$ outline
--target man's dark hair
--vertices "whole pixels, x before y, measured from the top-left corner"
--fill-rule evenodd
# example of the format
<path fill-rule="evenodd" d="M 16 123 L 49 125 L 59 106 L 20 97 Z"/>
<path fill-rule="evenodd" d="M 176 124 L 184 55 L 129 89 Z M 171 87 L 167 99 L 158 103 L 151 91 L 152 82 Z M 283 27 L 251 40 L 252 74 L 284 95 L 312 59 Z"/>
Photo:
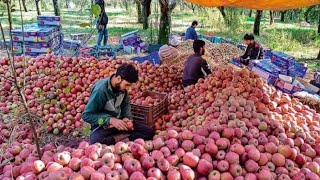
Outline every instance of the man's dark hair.
<path fill-rule="evenodd" d="M 123 64 L 117 69 L 116 76 L 119 76 L 124 80 L 128 81 L 130 83 L 136 83 L 138 80 L 138 70 L 131 64 Z"/>
<path fill-rule="evenodd" d="M 198 25 L 198 23 L 195 19 L 192 23 L 192 26 Z"/>
<path fill-rule="evenodd" d="M 254 40 L 254 35 L 252 34 L 245 34 L 244 39 L 245 40 Z"/>
<path fill-rule="evenodd" d="M 205 42 L 202 40 L 194 40 L 193 44 L 193 48 L 195 53 L 200 53 L 200 49 L 205 46 Z"/>

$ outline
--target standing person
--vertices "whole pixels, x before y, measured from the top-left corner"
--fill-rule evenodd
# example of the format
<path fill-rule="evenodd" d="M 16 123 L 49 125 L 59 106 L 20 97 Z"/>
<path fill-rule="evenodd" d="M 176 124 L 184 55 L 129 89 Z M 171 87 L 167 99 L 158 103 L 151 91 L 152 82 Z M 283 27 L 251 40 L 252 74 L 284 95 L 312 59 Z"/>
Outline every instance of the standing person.
<path fill-rule="evenodd" d="M 132 64 L 123 64 L 118 68 L 116 73 L 105 79 L 100 80 L 93 86 L 89 100 L 82 115 L 83 120 L 91 124 L 90 144 L 99 143 L 110 145 L 114 144 L 120 141 L 133 141 L 136 139 L 141 138 L 147 140 L 153 139 L 154 130 L 141 122 L 133 121 L 129 96 L 127 91 L 132 85 L 138 81 L 138 72 Z M 129 129 L 128 123 L 133 123 L 133 129 Z"/>
<path fill-rule="evenodd" d="M 105 4 L 104 0 L 95 0 L 95 3 L 100 6 L 101 10 L 101 12 L 98 19 L 97 23 L 98 35 L 97 43 L 97 47 L 101 46 L 101 42 L 103 38 L 103 45 L 105 46 L 107 45 L 108 35 L 107 25 L 108 23 L 108 17 L 105 11 Z"/>
<path fill-rule="evenodd" d="M 185 39 L 188 40 L 188 39 L 195 40 L 199 39 L 197 33 L 195 29 L 198 25 L 198 22 L 195 20 L 194 20 L 189 28 L 186 30 Z"/>
<path fill-rule="evenodd" d="M 185 65 L 183 73 L 182 83 L 184 87 L 197 83 L 198 79 L 203 78 L 211 74 L 211 70 L 209 68 L 207 63 L 202 57 L 205 53 L 205 42 L 201 40 L 195 40 L 193 43 L 194 54 L 189 57 L 186 62 Z"/>
<path fill-rule="evenodd" d="M 245 34 L 244 39 L 245 43 L 247 46 L 247 48 L 243 56 L 240 57 L 240 62 L 245 65 L 247 66 L 249 65 L 249 61 L 252 60 L 263 59 L 263 49 L 254 39 L 254 38 L 253 34 Z"/>

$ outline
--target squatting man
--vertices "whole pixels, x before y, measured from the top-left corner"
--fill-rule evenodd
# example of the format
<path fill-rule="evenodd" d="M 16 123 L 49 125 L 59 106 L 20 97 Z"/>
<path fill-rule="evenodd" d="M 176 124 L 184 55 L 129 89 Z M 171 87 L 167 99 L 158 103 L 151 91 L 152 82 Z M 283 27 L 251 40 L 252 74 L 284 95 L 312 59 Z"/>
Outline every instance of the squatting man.
<path fill-rule="evenodd" d="M 138 81 L 138 71 L 132 64 L 123 64 L 118 68 L 116 73 L 105 79 L 100 80 L 93 86 L 89 100 L 82 115 L 83 120 L 91 124 L 90 144 L 99 143 L 109 145 L 115 144 L 120 141 L 133 141 L 136 139 L 141 138 L 145 140 L 149 140 L 153 138 L 154 134 L 154 129 L 139 121 L 134 121 L 132 116 L 129 96 L 127 91 L 132 85 Z M 129 124 L 133 124 L 133 128 L 129 127 Z"/>

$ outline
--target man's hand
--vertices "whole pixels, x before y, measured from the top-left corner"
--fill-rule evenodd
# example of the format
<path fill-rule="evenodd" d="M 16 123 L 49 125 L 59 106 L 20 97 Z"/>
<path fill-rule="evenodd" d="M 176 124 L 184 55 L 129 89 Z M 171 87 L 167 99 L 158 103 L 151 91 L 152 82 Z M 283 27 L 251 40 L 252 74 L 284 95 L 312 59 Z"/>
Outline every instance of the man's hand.
<path fill-rule="evenodd" d="M 98 28 L 99 31 L 102 31 L 103 29 L 103 25 L 99 25 Z"/>
<path fill-rule="evenodd" d="M 134 126 L 132 120 L 128 119 L 129 118 L 125 118 L 122 120 L 126 123 L 128 131 L 129 130 L 133 130 L 134 128 Z"/>
<path fill-rule="evenodd" d="M 111 118 L 110 121 L 110 125 L 115 128 L 119 130 L 127 131 L 128 130 L 126 122 L 123 120 L 118 119 L 114 118 Z"/>

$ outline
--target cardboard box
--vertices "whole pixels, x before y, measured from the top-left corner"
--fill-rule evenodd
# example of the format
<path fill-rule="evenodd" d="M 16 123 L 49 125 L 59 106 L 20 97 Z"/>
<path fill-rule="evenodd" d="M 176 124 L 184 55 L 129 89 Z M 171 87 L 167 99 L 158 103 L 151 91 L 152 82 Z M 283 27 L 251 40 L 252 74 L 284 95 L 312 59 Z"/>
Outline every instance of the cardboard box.
<path fill-rule="evenodd" d="M 270 49 L 268 49 L 264 51 L 264 58 L 267 59 L 271 59 L 272 57 L 272 50 Z"/>
<path fill-rule="evenodd" d="M 296 62 L 294 66 L 289 67 L 289 69 L 288 74 L 293 77 L 297 77 L 304 78 L 306 74 L 308 69 L 306 64 L 304 63 L 300 63 Z"/>
<path fill-rule="evenodd" d="M 280 73 L 279 78 L 280 79 L 285 82 L 287 83 L 291 83 L 290 84 L 293 82 L 293 78 L 291 76 L 281 75 Z"/>
<path fill-rule="evenodd" d="M 22 33 L 22 29 L 18 29 L 12 30 L 12 35 L 13 41 L 17 41 L 22 42 L 24 38 L 25 43 L 26 42 L 38 42 L 38 39 L 37 32 L 41 29 L 37 28 L 33 28 L 27 29 L 29 28 L 23 30 L 25 31 L 23 32 Z"/>
<path fill-rule="evenodd" d="M 38 31 L 37 34 L 38 38 L 38 42 L 48 42 L 52 40 L 55 36 L 55 32 L 56 33 L 54 28 L 46 27 L 44 27 Z"/>
<path fill-rule="evenodd" d="M 278 77 L 274 75 L 269 73 L 270 72 L 264 71 L 265 70 L 258 68 L 260 67 L 254 67 L 253 66 L 252 71 L 256 73 L 264 80 L 270 85 L 274 85 L 276 81 L 278 78 Z"/>
<path fill-rule="evenodd" d="M 22 42 L 13 42 L 13 46 L 12 49 L 13 53 L 22 53 L 23 52 L 22 49 Z M 11 44 L 10 45 L 11 47 Z"/>
<path fill-rule="evenodd" d="M 37 42 L 39 43 L 27 42 L 25 44 L 25 52 L 28 53 L 50 53 L 52 50 L 52 42 L 50 41 L 51 42 L 46 43 L 48 42 Z"/>
<path fill-rule="evenodd" d="M 56 26 L 60 26 L 61 24 L 61 20 L 60 16 L 38 16 L 37 18 L 39 26 L 40 25 Z"/>
<path fill-rule="evenodd" d="M 128 54 L 133 54 L 135 50 L 136 49 L 132 46 L 124 46 L 123 48 L 125 52 L 130 53 Z"/>
<path fill-rule="evenodd" d="M 317 87 L 311 84 L 305 80 L 301 78 L 296 78 L 293 83 L 294 85 L 298 86 L 305 91 L 310 93 L 311 94 L 316 94 L 318 93 L 320 89 Z"/>
<path fill-rule="evenodd" d="M 296 61 L 294 57 L 281 52 L 272 52 L 271 58 L 272 62 L 273 63 L 282 69 L 286 69 L 286 71 L 290 67 L 295 65 Z"/>
<path fill-rule="evenodd" d="M 270 72 L 268 73 L 272 74 L 276 76 L 279 76 L 279 74 L 287 75 L 288 74 L 288 70 L 287 69 L 283 69 L 279 67 L 272 63 L 270 59 L 262 59 L 264 60 L 260 60 L 258 63 L 257 62 L 255 66 L 259 67 L 259 68 L 264 70 L 265 71 Z"/>
<path fill-rule="evenodd" d="M 260 63 L 260 60 L 253 60 L 249 61 L 248 69 L 251 70 L 252 70 L 252 68 L 257 66 L 258 63 Z"/>
<path fill-rule="evenodd" d="M 34 57 L 45 54 L 47 53 L 43 53 L 31 52 L 25 52 L 25 55 L 28 56 Z"/>
<path fill-rule="evenodd" d="M 298 86 L 293 84 L 294 83 L 289 83 L 282 81 L 279 77 L 275 83 L 275 87 L 285 93 L 289 94 L 293 94 L 297 92 L 302 91 L 302 88 Z"/>

